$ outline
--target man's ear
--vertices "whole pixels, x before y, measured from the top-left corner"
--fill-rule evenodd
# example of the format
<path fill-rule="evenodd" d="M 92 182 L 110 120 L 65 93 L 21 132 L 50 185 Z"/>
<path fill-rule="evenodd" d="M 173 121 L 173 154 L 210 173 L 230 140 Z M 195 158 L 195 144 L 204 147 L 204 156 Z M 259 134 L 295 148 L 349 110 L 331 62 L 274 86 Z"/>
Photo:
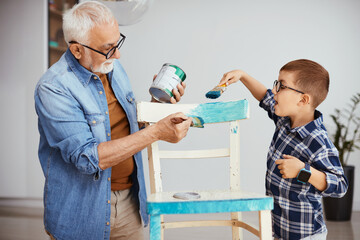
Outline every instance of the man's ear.
<path fill-rule="evenodd" d="M 69 47 L 70 50 L 75 58 L 79 60 L 82 56 L 82 49 L 79 44 L 71 44 Z"/>
<path fill-rule="evenodd" d="M 305 105 L 310 104 L 311 96 L 307 94 L 303 94 L 301 97 L 300 102 L 298 102 L 302 105 Z"/>

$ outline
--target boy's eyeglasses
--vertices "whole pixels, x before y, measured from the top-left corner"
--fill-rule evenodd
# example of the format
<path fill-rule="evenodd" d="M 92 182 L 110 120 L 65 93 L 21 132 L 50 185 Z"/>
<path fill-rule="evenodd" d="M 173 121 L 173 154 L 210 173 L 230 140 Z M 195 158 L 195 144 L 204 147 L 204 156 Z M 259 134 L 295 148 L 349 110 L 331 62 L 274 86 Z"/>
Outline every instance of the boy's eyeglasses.
<path fill-rule="evenodd" d="M 102 52 L 92 48 L 86 45 L 79 43 L 75 41 L 71 41 L 68 43 L 73 44 L 78 44 L 82 45 L 82 46 L 87 48 L 100 54 L 105 56 L 107 60 L 108 59 L 111 58 L 114 54 L 116 50 L 116 49 L 120 49 L 125 40 L 126 36 L 120 33 L 120 37 L 121 37 L 118 42 L 116 46 L 110 49 L 106 54 Z"/>
<path fill-rule="evenodd" d="M 277 93 L 278 92 L 282 89 L 286 89 L 286 88 L 297 92 L 302 94 L 306 94 L 303 92 L 290 87 L 283 85 L 282 82 L 281 82 L 277 80 L 275 80 L 273 85 L 273 89 L 274 87 Z"/>

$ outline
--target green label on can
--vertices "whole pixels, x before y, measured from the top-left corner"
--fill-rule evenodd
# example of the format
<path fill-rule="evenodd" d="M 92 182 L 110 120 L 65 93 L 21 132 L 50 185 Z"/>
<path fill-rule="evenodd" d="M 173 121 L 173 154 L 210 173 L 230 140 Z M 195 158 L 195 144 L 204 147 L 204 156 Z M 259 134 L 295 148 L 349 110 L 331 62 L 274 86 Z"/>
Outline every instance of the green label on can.
<path fill-rule="evenodd" d="M 174 67 L 176 71 L 175 70 L 175 74 L 182 80 L 180 81 L 184 81 L 186 77 L 186 75 L 183 70 L 178 67 L 175 65 L 170 65 L 168 66 Z"/>

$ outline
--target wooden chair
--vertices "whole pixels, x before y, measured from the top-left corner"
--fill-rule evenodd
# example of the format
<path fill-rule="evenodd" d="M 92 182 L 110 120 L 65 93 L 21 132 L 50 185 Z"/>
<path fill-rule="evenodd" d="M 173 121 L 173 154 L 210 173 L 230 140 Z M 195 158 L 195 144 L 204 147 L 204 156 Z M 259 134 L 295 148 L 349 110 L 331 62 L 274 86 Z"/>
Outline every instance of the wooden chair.
<path fill-rule="evenodd" d="M 202 118 L 205 124 L 210 123 L 229 122 L 230 127 L 229 131 L 230 139 L 230 144 L 229 148 L 183 151 L 160 151 L 157 142 L 148 146 L 148 151 L 151 193 L 147 200 L 147 210 L 150 217 L 150 240 L 157 240 L 164 239 L 164 229 L 177 228 L 211 226 L 228 226 L 232 227 L 232 240 L 239 239 L 242 235 L 241 229 L 245 229 L 262 239 L 272 239 L 271 214 L 271 210 L 273 207 L 273 199 L 265 195 L 240 191 L 240 179 L 239 128 L 240 120 L 248 118 L 248 103 L 246 99 L 238 101 L 221 103 L 189 104 L 164 104 L 144 102 L 137 103 L 138 115 L 138 121 L 148 124 L 154 123 L 171 113 L 182 112 L 189 116 L 196 116 Z M 174 158 L 182 159 L 187 158 L 193 159 L 198 158 L 220 158 L 223 157 L 229 157 L 230 161 L 230 188 L 226 190 L 202 191 L 196 191 L 201 198 L 185 200 L 173 197 L 176 192 L 163 192 L 162 183 L 160 161 L 161 158 L 169 159 Z M 198 221 L 164 222 L 163 214 L 185 214 L 222 213 L 229 212 L 231 218 L 228 220 L 214 220 Z M 245 211 L 257 211 L 259 218 L 259 227 L 258 229 L 246 223 L 241 220 L 241 212 Z"/>

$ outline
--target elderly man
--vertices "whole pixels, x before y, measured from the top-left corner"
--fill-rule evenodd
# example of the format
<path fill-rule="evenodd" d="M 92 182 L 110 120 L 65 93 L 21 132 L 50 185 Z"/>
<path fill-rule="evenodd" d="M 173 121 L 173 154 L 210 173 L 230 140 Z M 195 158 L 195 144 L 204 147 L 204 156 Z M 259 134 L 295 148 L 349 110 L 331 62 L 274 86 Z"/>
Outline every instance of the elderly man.
<path fill-rule="evenodd" d="M 119 61 L 120 55 L 119 50 L 126 37 L 119 32 L 118 25 L 110 10 L 99 2 L 85 2 L 75 6 L 64 15 L 63 27 L 65 39 L 69 44 L 68 50 L 42 77 L 36 86 L 35 95 L 35 105 L 38 116 L 38 125 L 40 136 L 39 157 L 45 177 L 44 198 L 44 219 L 45 229 L 53 239 L 143 239 L 142 218 L 144 225 L 148 223 L 145 205 L 146 195 L 141 154 L 141 150 L 155 141 L 162 140 L 175 143 L 181 140 L 186 134 L 191 123 L 191 119 L 181 113 L 173 114 L 146 128 L 139 131 L 136 115 L 135 99 L 127 76 Z M 185 85 L 179 85 L 173 92 L 172 104 L 178 102 L 184 92 Z M 171 120 L 175 118 L 185 120 L 179 123 Z"/>

